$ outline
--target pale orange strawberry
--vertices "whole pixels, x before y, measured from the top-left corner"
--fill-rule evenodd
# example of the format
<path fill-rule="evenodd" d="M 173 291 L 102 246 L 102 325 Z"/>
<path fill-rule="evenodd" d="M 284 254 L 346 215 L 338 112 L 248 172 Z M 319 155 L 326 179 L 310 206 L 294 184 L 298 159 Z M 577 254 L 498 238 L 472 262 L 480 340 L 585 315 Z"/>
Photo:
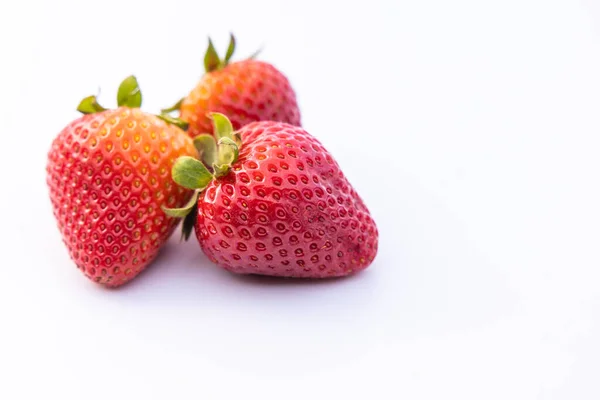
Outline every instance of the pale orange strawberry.
<path fill-rule="evenodd" d="M 212 126 L 208 112 L 218 112 L 227 115 L 236 130 L 251 122 L 268 120 L 287 123 L 297 126 L 301 125 L 300 111 L 296 99 L 295 93 L 288 79 L 277 69 L 271 64 L 251 58 L 237 62 L 229 63 L 235 49 L 235 39 L 232 35 L 225 59 L 220 59 L 210 39 L 204 61 L 206 73 L 202 77 L 199 82 L 182 101 L 166 111 L 180 110 L 181 119 L 189 123 L 188 133 L 193 137 L 203 133 L 212 133 Z"/>

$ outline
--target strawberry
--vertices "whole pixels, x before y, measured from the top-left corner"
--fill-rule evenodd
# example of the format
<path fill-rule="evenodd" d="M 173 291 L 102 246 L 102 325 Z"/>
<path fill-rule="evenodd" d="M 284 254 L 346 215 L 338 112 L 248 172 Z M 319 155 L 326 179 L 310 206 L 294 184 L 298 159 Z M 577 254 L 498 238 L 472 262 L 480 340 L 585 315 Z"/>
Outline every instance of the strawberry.
<path fill-rule="evenodd" d="M 162 206 L 177 207 L 186 203 L 193 192 L 172 183 L 170 173 L 171 168 L 177 158 L 184 155 L 191 156 L 197 154 L 192 141 L 183 130 L 139 109 L 142 99 L 135 77 L 131 76 L 123 81 L 118 92 L 118 109 L 106 110 L 97 103 L 95 95 L 84 99 L 77 109 L 85 115 L 67 125 L 54 140 L 48 155 L 47 178 L 53 210 L 64 242 L 72 259 L 85 275 L 96 282 L 111 287 L 122 285 L 135 277 L 155 258 L 159 249 L 174 230 L 178 220 L 163 214 Z M 168 121 L 175 122 L 170 117 L 163 117 Z"/>
<path fill-rule="evenodd" d="M 378 230 L 365 204 L 345 177 L 338 164 L 320 142 L 303 129 L 286 123 L 267 121 L 250 123 L 233 134 L 233 126 L 223 114 L 212 113 L 217 144 L 211 135 L 199 135 L 194 141 L 201 153 L 202 162 L 191 157 L 180 157 L 173 166 L 172 177 L 179 185 L 195 190 L 195 195 L 185 208 L 164 210 L 174 217 L 185 217 L 184 236 L 188 236 L 194 224 L 197 238 L 205 254 L 214 262 L 234 273 L 310 278 L 320 278 L 344 276 L 367 268 L 375 258 L 378 246 Z"/>
<path fill-rule="evenodd" d="M 220 59 L 210 39 L 208 48 L 204 60 L 206 72 L 197 85 L 184 99 L 171 108 L 164 110 L 168 112 L 180 110 L 180 118 L 189 123 L 188 133 L 193 137 L 203 133 L 212 133 L 212 127 L 208 112 L 218 112 L 228 115 L 235 129 L 254 121 L 268 120 L 284 122 L 299 126 L 301 122 L 295 93 L 286 77 L 272 65 L 252 58 L 237 62 L 229 63 L 235 49 L 235 39 L 232 34 L 226 55 L 224 59 Z"/>

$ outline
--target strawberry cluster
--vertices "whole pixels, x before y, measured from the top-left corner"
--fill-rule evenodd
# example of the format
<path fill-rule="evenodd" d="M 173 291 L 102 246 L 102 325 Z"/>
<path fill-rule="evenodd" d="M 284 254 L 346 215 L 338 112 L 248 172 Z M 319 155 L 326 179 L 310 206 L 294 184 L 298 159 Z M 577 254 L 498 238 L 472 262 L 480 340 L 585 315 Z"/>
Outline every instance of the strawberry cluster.
<path fill-rule="evenodd" d="M 377 255 L 378 230 L 366 206 L 331 155 L 317 139 L 301 128 L 300 114 L 293 89 L 285 76 L 271 65 L 252 58 L 230 64 L 236 42 L 232 36 L 226 56 L 219 59 L 211 41 L 205 57 L 206 72 L 196 87 L 176 105 L 155 116 L 141 111 L 142 96 L 135 77 L 129 77 L 119 87 L 116 110 L 108 110 L 99 105 L 95 96 L 85 98 L 77 109 L 85 115 L 66 126 L 54 140 L 48 156 L 47 179 L 54 213 L 65 244 L 73 261 L 86 276 L 98 283 L 113 287 L 127 283 L 148 266 L 182 219 L 182 237 L 187 240 L 194 232 L 203 251 L 213 262 L 234 273 L 303 278 L 324 278 L 345 276 L 367 268 Z"/>

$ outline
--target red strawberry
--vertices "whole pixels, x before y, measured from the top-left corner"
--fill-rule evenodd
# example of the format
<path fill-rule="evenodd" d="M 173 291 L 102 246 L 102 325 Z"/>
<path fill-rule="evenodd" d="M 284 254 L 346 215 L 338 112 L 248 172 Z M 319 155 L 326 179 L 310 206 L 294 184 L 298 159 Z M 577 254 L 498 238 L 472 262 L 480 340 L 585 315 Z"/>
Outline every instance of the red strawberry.
<path fill-rule="evenodd" d="M 300 126 L 301 120 L 295 94 L 288 80 L 283 74 L 270 64 L 252 59 L 228 64 L 235 49 L 235 40 L 232 34 L 229 47 L 225 58 L 221 60 L 217 54 L 212 43 L 209 38 L 209 46 L 205 56 L 205 65 L 206 73 L 194 89 L 179 103 L 167 111 L 180 110 L 182 119 L 190 124 L 188 133 L 193 137 L 203 133 L 212 133 L 212 127 L 208 112 L 217 112 L 227 114 L 236 130 L 251 122 L 265 120 L 280 121 Z"/>
<path fill-rule="evenodd" d="M 378 230 L 366 206 L 347 180 L 337 163 L 319 141 L 301 128 L 279 122 L 256 122 L 245 126 L 232 136 L 232 127 L 226 117 L 216 113 L 212 115 L 219 144 L 217 148 L 210 135 L 196 137 L 197 147 L 202 148 L 202 158 L 205 163 L 213 166 L 212 173 L 199 161 L 189 157 L 182 157 L 175 163 L 172 174 L 175 181 L 183 186 L 197 190 L 197 212 L 191 204 L 187 208 L 166 211 L 174 216 L 181 216 L 191 210 L 184 225 L 189 231 L 194 217 L 196 235 L 203 250 L 210 259 L 229 271 L 242 274 L 256 274 L 291 277 L 318 278 L 343 276 L 367 268 L 376 256 L 378 245 Z"/>
<path fill-rule="evenodd" d="M 132 279 L 152 261 L 177 224 L 177 220 L 164 214 L 161 207 L 178 207 L 186 203 L 193 193 L 172 183 L 170 173 L 175 160 L 180 156 L 197 154 L 192 141 L 181 129 L 140 110 L 141 96 L 135 77 L 129 77 L 120 85 L 118 97 L 118 110 L 104 110 L 93 96 L 84 99 L 78 109 L 85 115 L 66 126 L 54 141 L 48 155 L 47 177 L 54 214 L 71 258 L 87 277 L 107 286 L 118 286 Z"/>

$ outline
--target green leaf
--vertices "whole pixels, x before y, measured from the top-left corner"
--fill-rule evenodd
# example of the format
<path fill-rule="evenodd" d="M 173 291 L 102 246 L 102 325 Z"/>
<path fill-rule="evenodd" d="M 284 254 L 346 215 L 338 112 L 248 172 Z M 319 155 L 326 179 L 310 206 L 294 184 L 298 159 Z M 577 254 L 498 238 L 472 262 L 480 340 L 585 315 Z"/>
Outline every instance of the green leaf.
<path fill-rule="evenodd" d="M 161 114 L 168 114 L 172 112 L 179 111 L 180 111 L 181 105 L 183 101 L 186 98 L 181 98 L 179 101 L 172 106 L 168 108 L 161 109 Z"/>
<path fill-rule="evenodd" d="M 188 240 L 194 228 L 197 217 L 197 203 L 192 208 L 190 212 L 186 215 L 183 221 L 182 228 L 182 235 L 181 240 L 186 241 Z"/>
<path fill-rule="evenodd" d="M 219 140 L 224 137 L 232 138 L 233 131 L 233 127 L 230 120 L 224 115 L 220 113 L 213 112 L 209 114 L 210 118 L 212 119 L 213 127 L 214 134 L 216 139 Z"/>
<path fill-rule="evenodd" d="M 213 136 L 209 134 L 201 134 L 194 138 L 194 144 L 199 154 L 201 159 L 206 165 L 210 166 L 216 162 L 217 154 L 217 145 L 215 140 Z"/>
<path fill-rule="evenodd" d="M 94 95 L 85 98 L 78 104 L 77 111 L 78 111 L 84 114 L 91 114 L 107 110 L 97 102 L 97 97 Z"/>
<path fill-rule="evenodd" d="M 202 162 L 192 157 L 186 156 L 182 156 L 176 160 L 172 168 L 172 179 L 179 185 L 191 189 L 204 189 L 210 182 L 214 178 L 210 171 L 206 168 Z"/>
<path fill-rule="evenodd" d="M 168 208 L 163 206 L 162 209 L 169 217 L 178 218 L 184 218 L 192 209 L 197 204 L 200 191 L 199 190 L 195 190 L 192 196 L 188 202 L 184 206 L 180 208 Z"/>
<path fill-rule="evenodd" d="M 210 72 L 216 70 L 221 65 L 221 61 L 212 42 L 212 41 L 209 37 L 209 43 L 204 59 L 205 71 Z"/>
<path fill-rule="evenodd" d="M 117 95 L 117 103 L 119 107 L 124 106 L 132 108 L 137 108 L 141 107 L 142 101 L 142 96 L 137 80 L 135 76 L 131 75 L 123 80 L 119 87 Z"/>
<path fill-rule="evenodd" d="M 224 61 L 224 65 L 227 65 L 234 53 L 236 45 L 236 41 L 234 36 L 231 32 L 230 36 L 230 40 Z"/>
<path fill-rule="evenodd" d="M 222 137 L 218 143 L 219 147 L 218 152 L 219 150 L 219 161 L 226 164 L 230 165 L 236 162 L 238 158 L 239 154 L 239 148 L 235 141 L 227 137 Z"/>
<path fill-rule="evenodd" d="M 188 129 L 189 125 L 190 124 L 181 119 L 173 117 L 167 114 L 158 114 L 157 117 L 170 124 L 177 126 L 181 129 L 185 131 Z"/>

